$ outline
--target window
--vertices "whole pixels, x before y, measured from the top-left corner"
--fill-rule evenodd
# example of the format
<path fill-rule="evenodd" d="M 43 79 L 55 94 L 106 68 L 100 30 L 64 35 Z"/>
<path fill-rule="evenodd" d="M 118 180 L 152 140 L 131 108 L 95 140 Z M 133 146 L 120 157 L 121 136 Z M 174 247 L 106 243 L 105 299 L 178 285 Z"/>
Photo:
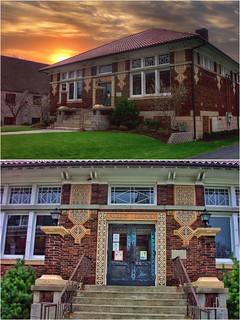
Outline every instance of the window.
<path fill-rule="evenodd" d="M 235 189 L 236 204 L 236 206 L 239 206 L 239 202 L 240 198 L 239 188 L 237 186 Z"/>
<path fill-rule="evenodd" d="M 141 68 L 141 59 L 134 59 L 136 60 L 132 60 L 132 69 L 139 68 Z"/>
<path fill-rule="evenodd" d="M 6 104 L 11 105 L 15 105 L 16 101 L 16 94 L 8 93 L 6 93 L 5 102 Z"/>
<path fill-rule="evenodd" d="M 3 202 L 3 201 L 4 187 L 1 187 L 0 190 L 0 204 L 4 203 Z"/>
<path fill-rule="evenodd" d="M 37 106 L 41 106 L 42 102 L 42 97 L 40 96 L 33 96 L 33 105 Z"/>
<path fill-rule="evenodd" d="M 76 72 L 76 76 L 77 78 L 82 77 L 83 77 L 83 70 L 81 69 L 82 70 L 77 70 Z"/>
<path fill-rule="evenodd" d="M 154 94 L 155 92 L 155 72 L 146 72 L 145 75 L 145 94 Z"/>
<path fill-rule="evenodd" d="M 28 215 L 9 215 L 8 218 L 7 225 L 6 240 L 5 245 L 4 254 L 19 255 L 23 255 L 25 254 L 25 250 L 27 234 L 28 219 Z"/>
<path fill-rule="evenodd" d="M 34 244 L 33 255 L 45 255 L 45 247 L 46 235 L 41 229 L 40 230 L 41 226 L 47 226 L 52 225 L 52 220 L 51 216 L 47 215 L 38 215 L 36 221 L 35 235 Z"/>
<path fill-rule="evenodd" d="M 67 85 L 69 86 L 68 97 L 69 100 L 73 100 L 74 98 L 74 82 L 70 83 Z"/>
<path fill-rule="evenodd" d="M 99 66 L 99 74 L 107 73 L 111 73 L 112 71 L 112 64 L 108 64 L 110 65 L 105 65 Z"/>
<path fill-rule="evenodd" d="M 78 99 L 82 99 L 82 90 L 83 92 L 82 87 L 82 81 L 78 81 L 77 84 L 77 94 L 76 98 Z"/>
<path fill-rule="evenodd" d="M 76 77 L 75 76 L 75 72 L 74 71 L 70 71 L 72 72 L 69 72 L 69 79 L 72 78 Z"/>
<path fill-rule="evenodd" d="M 30 187 L 13 187 L 11 188 L 10 199 L 10 204 L 29 204 L 31 200 L 31 196 L 32 188 Z"/>
<path fill-rule="evenodd" d="M 205 204 L 211 206 L 229 206 L 229 190 L 225 188 L 206 188 L 205 191 Z"/>
<path fill-rule="evenodd" d="M 37 202 L 40 204 L 52 204 L 56 203 L 57 204 L 61 203 L 61 187 L 39 187 L 38 194 L 38 198 Z"/>
<path fill-rule="evenodd" d="M 64 84 L 61 84 L 61 91 L 66 91 L 66 83 L 62 83 Z"/>
<path fill-rule="evenodd" d="M 154 187 L 111 187 L 111 204 L 154 204 Z"/>
<path fill-rule="evenodd" d="M 146 57 L 144 61 L 144 66 L 146 67 L 150 66 L 154 66 L 155 64 L 155 56 L 151 56 L 153 57 Z"/>
<path fill-rule="evenodd" d="M 170 62 L 170 58 L 169 54 L 161 54 L 163 55 L 159 55 L 159 63 L 160 65 L 165 64 L 169 64 Z"/>
<path fill-rule="evenodd" d="M 142 82 L 141 79 L 141 74 L 134 74 L 132 78 L 133 86 L 133 95 L 140 95 L 142 94 L 141 83 Z"/>
<path fill-rule="evenodd" d="M 210 223 L 211 227 L 216 227 L 221 228 L 221 231 L 217 234 L 215 238 L 216 258 L 225 259 L 229 259 L 231 258 L 232 246 L 231 236 L 230 225 L 230 217 L 211 217 Z"/>
<path fill-rule="evenodd" d="M 67 78 L 67 73 L 66 72 L 61 74 L 63 75 L 61 76 L 62 80 L 68 79 Z"/>
<path fill-rule="evenodd" d="M 159 82 L 160 86 L 159 90 L 161 92 L 159 93 L 164 92 L 168 91 L 168 88 L 170 91 L 170 70 L 162 70 L 164 71 L 159 71 Z"/>

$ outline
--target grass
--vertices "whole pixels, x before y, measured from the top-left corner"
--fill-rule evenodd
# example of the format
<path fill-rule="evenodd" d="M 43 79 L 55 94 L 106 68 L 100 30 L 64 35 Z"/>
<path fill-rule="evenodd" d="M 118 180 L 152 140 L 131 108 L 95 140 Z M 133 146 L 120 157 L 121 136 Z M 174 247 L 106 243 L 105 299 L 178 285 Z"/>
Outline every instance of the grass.
<path fill-rule="evenodd" d="M 37 130 L 42 128 L 31 127 L 27 126 L 4 126 L 2 127 L 1 128 L 1 132 L 9 132 L 24 131 Z"/>
<path fill-rule="evenodd" d="M 226 146 L 238 141 L 237 137 L 220 141 L 216 141 L 204 142 L 200 141 L 174 145 L 167 144 L 146 136 L 130 133 L 85 131 L 86 132 L 47 133 L 10 135 L 5 135 L 1 137 L 2 143 L 2 159 L 185 159 Z"/>

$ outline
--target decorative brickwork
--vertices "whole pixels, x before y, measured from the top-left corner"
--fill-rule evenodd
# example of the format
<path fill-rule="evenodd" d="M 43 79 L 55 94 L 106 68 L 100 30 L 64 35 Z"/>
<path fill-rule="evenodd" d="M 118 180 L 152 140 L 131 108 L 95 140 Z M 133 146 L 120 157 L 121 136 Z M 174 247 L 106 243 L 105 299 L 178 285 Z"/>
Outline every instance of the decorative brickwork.
<path fill-rule="evenodd" d="M 97 246 L 97 250 L 96 269 L 96 284 L 103 285 L 105 284 L 105 267 L 106 247 L 106 236 L 107 232 L 106 227 L 106 213 L 102 212 L 100 212 L 98 216 L 98 227 Z"/>
<path fill-rule="evenodd" d="M 75 239 L 75 243 L 80 243 L 82 239 L 86 234 L 90 234 L 90 229 L 86 229 L 83 225 L 84 223 L 90 219 L 91 215 L 91 211 L 89 210 L 69 210 L 68 215 L 69 220 L 75 225 L 69 230 L 69 234 Z"/>
<path fill-rule="evenodd" d="M 175 186 L 175 205 L 182 206 L 191 206 L 195 205 L 195 187 L 193 186 Z"/>
<path fill-rule="evenodd" d="M 174 230 L 174 235 L 177 235 L 183 240 L 183 244 L 188 246 L 189 242 L 194 235 L 194 230 L 190 227 L 197 219 L 198 213 L 194 211 L 175 211 L 174 214 L 174 218 L 181 226 L 178 230 Z"/>
<path fill-rule="evenodd" d="M 91 200 L 91 185 L 89 184 L 85 185 L 72 185 L 71 191 L 71 195 L 70 204 L 80 205 L 81 204 L 90 204 Z"/>
<path fill-rule="evenodd" d="M 70 202 L 71 185 L 72 184 L 63 184 L 62 187 L 61 202 L 61 204 L 69 204 Z"/>
<path fill-rule="evenodd" d="M 158 212 L 157 229 L 157 284 L 160 285 L 166 285 L 166 216 L 164 212 L 160 212 L 159 214 Z"/>

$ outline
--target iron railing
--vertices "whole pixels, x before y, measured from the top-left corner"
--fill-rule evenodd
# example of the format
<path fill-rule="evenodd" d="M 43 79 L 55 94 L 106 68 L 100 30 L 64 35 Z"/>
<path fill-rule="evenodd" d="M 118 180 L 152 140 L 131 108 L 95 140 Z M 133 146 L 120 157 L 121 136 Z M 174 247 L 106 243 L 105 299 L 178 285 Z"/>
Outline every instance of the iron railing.
<path fill-rule="evenodd" d="M 173 259 L 173 268 L 174 274 L 183 290 L 187 299 L 187 316 L 192 318 L 193 319 L 210 319 L 210 311 L 205 308 L 201 307 L 200 303 L 199 302 L 195 291 L 189 278 L 188 274 L 184 265 L 180 257 L 179 256 Z"/>
<path fill-rule="evenodd" d="M 79 261 L 66 284 L 62 290 L 59 297 L 58 301 L 53 303 L 49 302 L 41 302 L 41 319 L 64 319 L 68 318 L 68 314 L 72 312 L 72 307 L 73 299 L 76 294 L 77 289 L 79 289 L 84 282 L 84 278 L 91 272 L 91 258 L 90 258 L 84 254 L 80 257 Z"/>

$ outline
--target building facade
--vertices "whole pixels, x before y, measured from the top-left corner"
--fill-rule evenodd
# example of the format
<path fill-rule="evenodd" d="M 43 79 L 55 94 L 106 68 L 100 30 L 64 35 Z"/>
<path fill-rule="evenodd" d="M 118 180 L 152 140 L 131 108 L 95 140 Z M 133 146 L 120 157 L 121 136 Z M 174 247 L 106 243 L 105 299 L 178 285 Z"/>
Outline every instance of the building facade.
<path fill-rule="evenodd" d="M 45 64 L 5 56 L 1 56 L 1 121 L 2 125 L 8 125 L 35 124 L 49 119 L 49 106 L 50 102 L 49 97 L 49 77 L 45 74 L 40 74 L 39 69 L 48 66 Z"/>
<path fill-rule="evenodd" d="M 1 269 L 3 273 L 20 258 L 24 257 L 26 264 L 30 264 L 36 269 L 38 277 L 48 274 L 60 275 L 64 279 L 68 279 L 76 266 L 80 257 L 84 253 L 92 259 L 93 267 L 87 280 L 88 284 L 113 285 L 132 285 L 151 286 L 174 285 L 174 279 L 172 259 L 177 256 L 181 256 L 191 280 L 195 281 L 201 277 L 217 277 L 221 280 L 223 262 L 228 269 L 232 266 L 231 253 L 239 259 L 239 218 L 238 214 L 239 200 L 238 174 L 239 162 L 235 161 L 130 161 L 117 160 L 109 161 L 63 161 L 33 161 L 2 161 L 1 214 Z M 62 213 L 57 233 L 51 232 L 52 220 L 50 213 L 56 208 Z M 211 215 L 210 228 L 205 228 L 199 216 L 205 208 Z"/>
<path fill-rule="evenodd" d="M 208 33 L 206 29 L 201 29 L 193 33 L 186 33 L 157 29 L 151 29 L 115 41 L 44 68 L 42 70 L 50 75 L 51 113 L 58 111 L 58 121 L 55 126 L 72 126 L 95 130 L 108 128 L 111 124 L 109 118 L 112 110 L 116 105 L 116 99 L 126 95 L 130 101 L 134 101 L 140 109 L 140 120 L 149 119 L 158 119 L 162 128 L 179 129 L 192 132 L 195 140 L 201 138 L 204 132 L 220 131 L 238 128 L 238 116 L 239 64 L 208 42 Z"/>

